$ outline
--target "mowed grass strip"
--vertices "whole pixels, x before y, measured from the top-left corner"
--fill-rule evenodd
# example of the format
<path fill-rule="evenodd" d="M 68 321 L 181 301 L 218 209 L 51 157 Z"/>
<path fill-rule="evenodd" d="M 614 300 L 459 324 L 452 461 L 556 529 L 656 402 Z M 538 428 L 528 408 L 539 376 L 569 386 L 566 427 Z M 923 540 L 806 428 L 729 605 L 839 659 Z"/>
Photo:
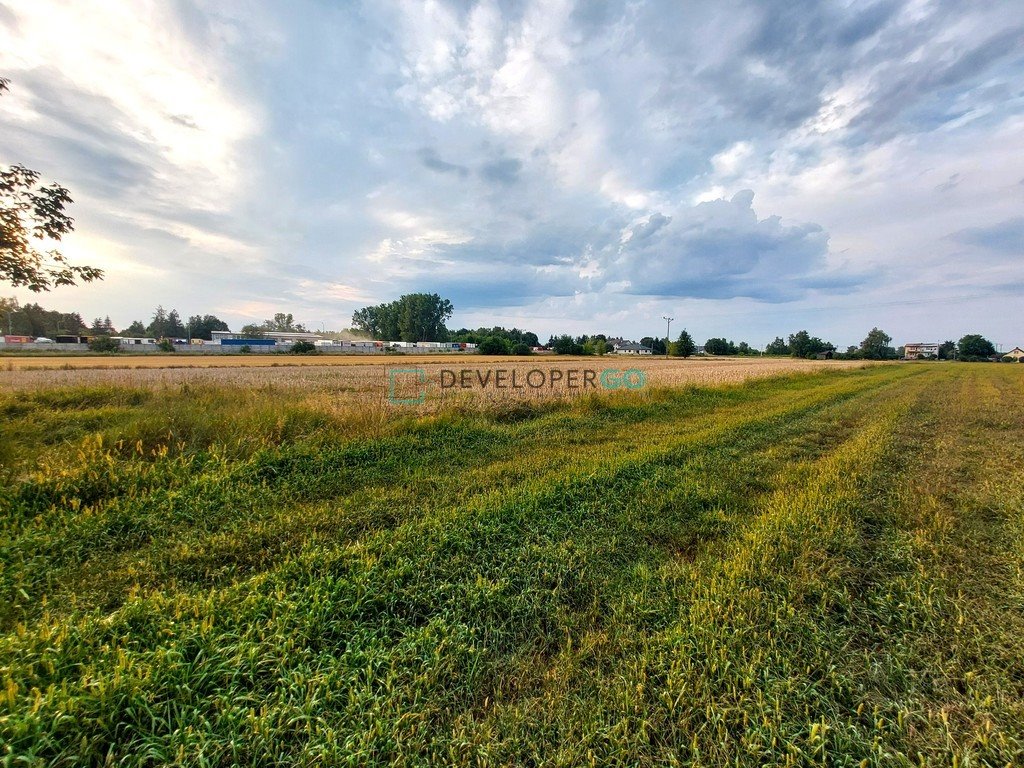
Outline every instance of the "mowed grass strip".
<path fill-rule="evenodd" d="M 301 411 L 288 421 L 309 427 L 294 443 L 269 442 L 241 462 L 223 444 L 201 442 L 191 433 L 187 444 L 180 423 L 166 426 L 168 434 L 177 429 L 179 444 L 174 453 L 164 431 L 146 443 L 130 428 L 128 437 L 88 438 L 73 457 L 58 453 L 37 460 L 36 470 L 14 490 L 4 522 L 12 541 L 5 547 L 7 615 L 31 615 L 49 597 L 61 605 L 86 604 L 109 610 L 135 588 L 173 583 L 223 583 L 239 574 L 261 569 L 319 536 L 339 541 L 384 528 L 499 491 L 518 496 L 525 485 L 548 486 L 571 477 L 592 474 L 601 464 L 678 444 L 730 440 L 733 451 L 745 450 L 739 438 L 749 429 L 780 418 L 792 422 L 796 416 L 893 383 L 877 369 L 827 380 L 811 377 L 716 390 L 663 391 L 646 400 L 591 400 L 574 409 L 561 409 L 513 424 L 454 414 L 408 425 L 407 429 L 386 438 L 345 440 L 331 425 Z M 98 392 L 86 390 L 82 398 L 102 400 Z M 263 417 L 258 408 L 248 417 L 259 425 Z"/>
<path fill-rule="evenodd" d="M 1004 666 L 1014 646 L 1003 634 L 1019 626 L 1021 608 L 996 589 L 974 595 L 988 609 L 1005 613 L 998 631 L 973 636 L 954 656 L 973 663 L 998 705 L 986 708 L 988 720 L 957 723 L 944 739 L 909 730 L 907 711 L 946 691 L 919 685 L 930 655 L 905 648 L 939 649 L 954 625 L 945 621 L 957 600 L 928 602 L 946 576 L 903 540 L 915 519 L 902 482 L 932 466 L 932 419 L 974 442 L 994 420 L 1008 439 L 963 462 L 972 470 L 962 489 L 939 501 L 953 510 L 1009 468 L 1022 434 L 1019 378 L 994 367 L 904 366 L 829 378 L 786 379 L 713 394 L 695 411 L 669 402 L 580 404 L 518 423 L 488 425 L 507 440 L 464 443 L 481 458 L 459 465 L 482 480 L 472 493 L 445 495 L 443 481 L 428 486 L 441 503 L 413 495 L 419 480 L 447 470 L 428 461 L 401 479 L 393 502 L 411 507 L 378 526 L 332 538 L 327 529 L 261 572 L 209 590 L 162 588 L 131 600 L 109 615 L 58 609 L 29 617 L 5 636 L 0 652 L 8 692 L 0 714 L 0 734 L 10 757 L 52 762 L 432 764 L 887 764 L 963 756 L 1011 765 L 1021 742 L 1014 668 L 992 670 L 974 645 L 995 650 Z M 1007 586 L 1019 590 L 1020 544 L 1005 542 L 994 526 L 1020 526 L 1020 502 L 1003 500 L 993 521 L 983 513 L 977 523 Z M 308 493 L 294 502 L 326 523 L 331 508 Z M 418 434 L 450 443 L 458 424 L 439 422 Z M 890 649 L 878 606 L 903 643 Z M 858 663 L 876 649 L 889 665 Z M 896 589 L 917 571 L 921 589 Z M 549 441 L 531 455 L 530 432 Z M 570 440 L 590 427 L 592 440 Z"/>

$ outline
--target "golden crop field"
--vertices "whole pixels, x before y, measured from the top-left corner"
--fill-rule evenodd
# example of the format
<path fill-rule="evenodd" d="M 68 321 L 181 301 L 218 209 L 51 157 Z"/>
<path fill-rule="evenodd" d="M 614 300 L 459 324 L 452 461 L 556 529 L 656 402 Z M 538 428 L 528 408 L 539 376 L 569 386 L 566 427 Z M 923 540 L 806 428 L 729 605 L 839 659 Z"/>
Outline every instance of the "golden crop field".
<path fill-rule="evenodd" d="M 864 361 L 818 361 L 783 358 L 634 358 L 614 356 L 576 358 L 556 356 L 517 357 L 465 355 L 375 356 L 208 356 L 200 357 L 141 355 L 136 356 L 11 358 L 0 363 L 0 388 L 12 391 L 87 385 L 110 385 L 152 388 L 178 387 L 185 384 L 280 389 L 294 396 L 331 398 L 332 410 L 346 403 L 370 403 L 387 400 L 391 371 L 422 367 L 427 378 L 424 411 L 450 401 L 560 398 L 594 393 L 595 387 L 571 387 L 564 378 L 549 386 L 519 390 L 483 385 L 473 376 L 475 386 L 441 388 L 440 371 L 505 371 L 521 380 L 531 371 L 610 370 L 638 369 L 644 372 L 645 388 L 730 384 L 789 373 L 865 367 Z"/>
<path fill-rule="evenodd" d="M 243 368 L 370 365 L 385 363 L 391 364 L 395 361 L 412 364 L 431 363 L 448 363 L 460 360 L 488 362 L 522 358 L 468 354 L 391 355 L 373 354 L 288 355 L 284 353 L 264 354 L 221 354 L 182 353 L 175 355 L 148 354 L 84 355 L 12 355 L 1 358 L 0 368 L 8 370 L 83 369 L 163 369 L 190 368 Z"/>

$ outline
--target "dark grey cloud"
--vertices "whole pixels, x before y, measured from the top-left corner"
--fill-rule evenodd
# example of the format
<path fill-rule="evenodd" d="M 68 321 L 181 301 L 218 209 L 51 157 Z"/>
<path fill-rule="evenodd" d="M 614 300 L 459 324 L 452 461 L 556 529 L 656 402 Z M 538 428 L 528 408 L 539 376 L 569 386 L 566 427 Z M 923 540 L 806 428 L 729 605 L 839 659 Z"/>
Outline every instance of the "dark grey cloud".
<path fill-rule="evenodd" d="M 441 159 L 436 150 L 430 147 L 424 147 L 417 152 L 420 162 L 426 167 L 441 174 L 452 174 L 465 178 L 469 173 L 469 169 L 464 166 L 447 162 Z"/>
<path fill-rule="evenodd" d="M 1024 217 L 1018 217 L 993 224 L 976 227 L 966 228 L 950 234 L 948 238 L 960 244 L 973 246 L 1004 254 L 1015 255 L 1024 259 Z"/>
<path fill-rule="evenodd" d="M 522 168 L 522 162 L 517 159 L 508 158 L 493 161 L 485 164 L 481 167 L 480 173 L 483 178 L 489 181 L 505 185 L 509 185 L 513 184 L 518 180 L 519 174 Z"/>
<path fill-rule="evenodd" d="M 923 115 L 925 128 L 960 117 L 967 110 L 951 110 L 947 107 L 955 102 L 954 97 L 968 89 L 998 65 L 1014 60 L 1020 63 L 1024 46 L 1024 27 L 1019 24 L 977 40 L 966 41 L 951 49 L 936 46 L 926 49 L 925 57 L 913 62 L 893 61 L 880 70 L 870 105 L 853 120 L 852 128 L 869 132 L 879 132 L 884 136 L 891 135 L 897 124 L 906 114 L 945 97 L 945 109 L 932 110 L 932 115 Z"/>
<path fill-rule="evenodd" d="M 630 243 L 635 244 L 651 236 L 663 227 L 670 223 L 673 218 L 658 212 L 654 212 L 647 220 L 636 225 L 632 229 Z"/>

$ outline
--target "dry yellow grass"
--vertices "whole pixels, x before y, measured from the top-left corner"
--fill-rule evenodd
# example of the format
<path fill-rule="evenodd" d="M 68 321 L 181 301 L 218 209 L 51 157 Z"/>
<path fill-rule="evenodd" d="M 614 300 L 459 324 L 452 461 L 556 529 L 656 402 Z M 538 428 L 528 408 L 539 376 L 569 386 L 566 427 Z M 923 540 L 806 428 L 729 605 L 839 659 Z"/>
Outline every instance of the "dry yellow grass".
<path fill-rule="evenodd" d="M 10 357 L 3 358 L 0 367 L 9 370 L 82 369 L 165 369 L 188 368 L 257 368 L 270 367 L 376 365 L 398 361 L 412 364 L 460 361 L 491 362 L 521 358 L 459 354 L 437 354 L 400 356 L 388 355 L 332 355 L 298 356 L 282 354 L 260 354 L 246 355 L 184 353 L 176 355 L 145 354 L 108 356 L 58 355 Z"/>
<path fill-rule="evenodd" d="M 210 385 L 220 387 L 279 391 L 283 397 L 332 411 L 350 411 L 354 408 L 385 412 L 411 406 L 389 403 L 389 394 L 413 400 L 423 391 L 423 403 L 412 407 L 419 412 L 431 412 L 447 406 L 478 407 L 534 400 L 563 399 L 602 391 L 599 375 L 606 369 L 621 370 L 633 368 L 643 371 L 644 387 L 629 394 L 638 395 L 653 388 L 728 384 L 783 374 L 864 366 L 862 362 L 745 358 L 644 359 L 610 356 L 581 358 L 545 356 L 527 358 L 441 355 L 434 356 L 318 357 L 213 357 L 195 358 L 151 357 L 18 359 L 16 363 L 71 363 L 65 367 L 22 367 L 0 371 L 0 390 L 35 390 L 80 385 L 115 385 L 160 389 Z M 468 389 L 440 386 L 441 371 L 452 371 L 456 377 L 465 369 L 472 382 Z M 543 370 L 546 384 L 538 388 L 510 386 L 513 373 L 520 385 L 530 371 Z M 426 383 L 420 385 L 415 374 L 398 374 L 393 390 L 390 386 L 392 371 L 422 367 Z M 505 371 L 505 387 L 495 387 L 493 378 L 482 387 L 476 374 L 493 376 L 497 370 Z M 581 386 L 585 371 L 594 371 L 592 386 Z M 577 386 L 570 386 L 569 371 L 577 371 Z M 552 370 L 562 374 L 562 379 L 550 385 Z"/>

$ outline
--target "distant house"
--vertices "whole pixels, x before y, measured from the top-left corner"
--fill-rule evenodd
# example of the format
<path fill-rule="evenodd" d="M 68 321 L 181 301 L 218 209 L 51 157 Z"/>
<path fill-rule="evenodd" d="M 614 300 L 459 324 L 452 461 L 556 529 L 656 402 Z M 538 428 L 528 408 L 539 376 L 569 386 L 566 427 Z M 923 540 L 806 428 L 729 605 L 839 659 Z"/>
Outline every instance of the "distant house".
<path fill-rule="evenodd" d="M 937 342 L 932 343 L 909 343 L 904 346 L 904 357 L 908 360 L 914 360 L 923 357 L 938 357 L 940 344 Z"/>
<path fill-rule="evenodd" d="M 619 355 L 652 355 L 652 348 L 633 342 L 618 342 L 613 344 L 613 353 Z"/>
<path fill-rule="evenodd" d="M 1018 345 L 1001 357 L 1004 360 L 1010 359 L 1019 362 L 1024 358 L 1024 351 Z"/>
<path fill-rule="evenodd" d="M 815 358 L 822 360 L 832 360 L 834 357 L 834 352 L 831 350 L 827 350 L 815 354 Z"/>

